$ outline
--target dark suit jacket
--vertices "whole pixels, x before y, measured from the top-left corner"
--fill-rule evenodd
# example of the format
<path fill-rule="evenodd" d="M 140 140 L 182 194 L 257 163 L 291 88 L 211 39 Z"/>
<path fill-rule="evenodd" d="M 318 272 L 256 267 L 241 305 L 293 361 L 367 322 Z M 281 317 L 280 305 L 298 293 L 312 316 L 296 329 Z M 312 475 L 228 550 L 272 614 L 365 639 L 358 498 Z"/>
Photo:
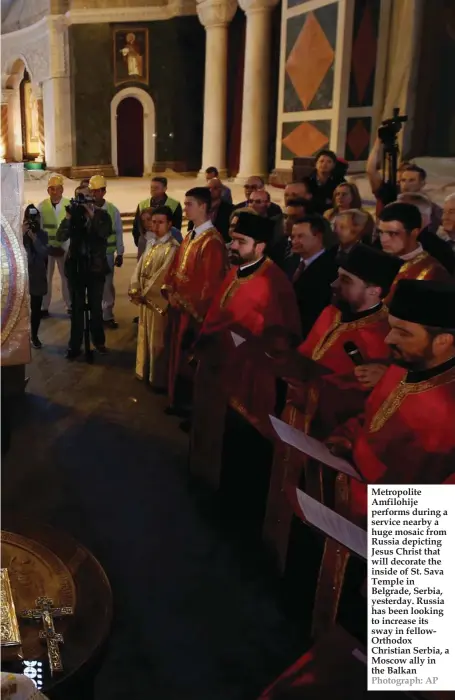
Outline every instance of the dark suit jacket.
<path fill-rule="evenodd" d="M 337 278 L 338 266 L 333 255 L 326 251 L 306 268 L 294 284 L 294 288 L 299 308 L 302 326 L 302 335 L 304 339 L 307 336 L 313 325 L 324 308 L 331 303 L 332 295 L 331 283 Z M 292 262 L 295 272 L 301 259 L 297 256 L 292 256 Z"/>
<path fill-rule="evenodd" d="M 234 206 L 222 200 L 219 206 L 216 217 L 213 221 L 213 225 L 219 232 L 222 236 L 225 241 L 228 242 L 231 240 L 229 234 L 230 217 L 234 208 Z M 193 222 L 189 220 L 188 224 L 187 231 L 191 231 L 193 227 Z"/>

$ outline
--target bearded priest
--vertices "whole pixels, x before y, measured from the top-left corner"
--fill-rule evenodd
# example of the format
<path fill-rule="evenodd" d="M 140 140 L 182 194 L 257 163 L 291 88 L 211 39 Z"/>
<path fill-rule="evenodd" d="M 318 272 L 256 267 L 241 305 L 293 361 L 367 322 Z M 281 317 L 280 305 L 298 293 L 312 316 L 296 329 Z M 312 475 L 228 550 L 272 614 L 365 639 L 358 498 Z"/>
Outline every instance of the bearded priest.
<path fill-rule="evenodd" d="M 232 221 L 230 257 L 231 268 L 213 301 L 204 321 L 194 354 L 198 357 L 191 445 L 191 469 L 193 473 L 206 479 L 216 487 L 219 473 L 226 403 L 229 397 L 239 412 L 255 419 L 260 416 L 266 419 L 269 413 L 274 411 L 276 384 L 273 374 L 263 371 L 263 363 L 266 359 L 262 342 L 270 335 L 271 342 L 278 335 L 298 340 L 300 336 L 300 321 L 298 308 L 292 285 L 284 273 L 266 254 L 266 247 L 273 234 L 273 222 L 252 212 L 244 211 L 235 214 Z M 231 335 L 232 331 L 246 341 L 236 348 Z"/>
<path fill-rule="evenodd" d="M 391 348 L 394 362 L 368 398 L 363 416 L 353 419 L 333 433 L 328 442 L 337 453 L 351 453 L 355 464 L 368 484 L 385 483 L 396 484 L 455 483 L 455 284 L 433 281 L 401 280 L 396 288 L 389 315 L 390 331 L 386 339 Z M 365 483 L 351 480 L 349 511 L 353 519 L 365 523 L 367 514 L 367 489 Z"/>

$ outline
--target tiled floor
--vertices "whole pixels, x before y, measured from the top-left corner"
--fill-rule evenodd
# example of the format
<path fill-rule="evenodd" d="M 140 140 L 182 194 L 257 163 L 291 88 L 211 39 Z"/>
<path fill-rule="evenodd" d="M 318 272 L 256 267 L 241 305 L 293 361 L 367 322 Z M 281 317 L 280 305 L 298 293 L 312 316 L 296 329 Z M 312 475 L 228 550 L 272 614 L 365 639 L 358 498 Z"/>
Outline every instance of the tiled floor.
<path fill-rule="evenodd" d="M 187 472 L 188 437 L 178 429 L 178 419 L 163 415 L 166 399 L 153 395 L 134 377 L 135 327 L 131 322 L 134 312 L 125 295 L 134 260 L 128 259 L 117 275 L 116 315 L 121 327 L 108 333 L 109 356 L 98 359 L 92 367 L 82 362 L 68 363 L 63 356 L 70 326 L 56 289 L 51 318 L 43 322 L 40 334 L 44 347 L 35 354 L 27 372 L 30 377 L 26 396 L 17 415 L 12 447 L 2 466 L 2 508 L 15 510 L 68 531 L 91 550 L 104 566 L 114 590 L 115 617 L 106 657 L 94 681 L 93 700 L 254 700 L 265 685 L 298 656 L 304 641 L 283 614 L 264 577 L 238 558 L 238 551 L 201 511 L 200 495 L 189 486 Z M 77 700 L 89 700 L 92 696 L 85 691 Z"/>

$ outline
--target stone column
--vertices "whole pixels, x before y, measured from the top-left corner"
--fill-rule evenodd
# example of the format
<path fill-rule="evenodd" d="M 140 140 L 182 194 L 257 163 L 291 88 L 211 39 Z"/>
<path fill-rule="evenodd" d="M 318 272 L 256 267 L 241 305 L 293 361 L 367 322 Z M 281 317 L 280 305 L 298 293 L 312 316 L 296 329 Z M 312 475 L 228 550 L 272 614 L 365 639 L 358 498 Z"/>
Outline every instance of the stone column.
<path fill-rule="evenodd" d="M 35 76 L 36 82 L 41 84 L 42 88 L 44 132 L 45 136 L 44 148 L 47 168 L 51 170 L 68 171 L 72 165 L 73 158 L 72 120 L 68 28 L 63 17 L 48 18 L 47 36 L 48 40 L 49 65 L 47 75 L 42 76 Z"/>
<path fill-rule="evenodd" d="M 7 89 L 2 90 L 1 107 L 1 121 L 0 144 L 0 162 L 5 162 L 8 158 L 9 154 L 8 144 L 9 146 L 9 100 L 11 91 Z"/>
<path fill-rule="evenodd" d="M 279 0 L 239 0 L 239 5 L 245 12 L 247 17 L 242 117 L 242 123 L 240 157 L 240 166 L 236 181 L 242 185 L 248 177 L 254 175 L 263 176 L 267 174 L 268 101 L 269 95 L 271 12 Z"/>
<path fill-rule="evenodd" d="M 217 167 L 222 178 L 226 175 L 226 132 L 227 110 L 227 60 L 228 38 L 228 25 L 234 14 L 237 6 L 235 0 L 197 0 L 197 14 L 206 31 L 205 82 L 203 142 L 202 164 L 199 176 L 203 176 L 207 167 L 212 166 Z"/>
<path fill-rule="evenodd" d="M 35 158 L 35 162 L 43 163 L 45 159 L 45 135 L 44 120 L 43 97 L 42 90 L 41 86 L 33 86 L 33 91 L 37 101 L 38 115 L 39 148 L 39 155 Z"/>

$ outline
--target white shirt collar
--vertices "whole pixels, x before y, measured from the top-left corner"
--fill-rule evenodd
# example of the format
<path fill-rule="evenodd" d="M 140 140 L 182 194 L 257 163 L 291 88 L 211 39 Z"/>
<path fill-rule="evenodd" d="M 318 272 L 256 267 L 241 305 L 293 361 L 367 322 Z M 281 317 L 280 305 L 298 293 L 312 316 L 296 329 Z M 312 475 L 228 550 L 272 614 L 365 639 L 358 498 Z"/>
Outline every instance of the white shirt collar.
<path fill-rule="evenodd" d="M 407 254 L 400 256 L 400 259 L 404 261 L 408 261 L 412 260 L 422 253 L 423 249 L 421 245 L 419 244 L 417 248 L 413 251 Z"/>
<path fill-rule="evenodd" d="M 193 239 L 197 238 L 199 236 L 207 230 L 213 227 L 213 223 L 212 223 L 211 219 L 206 220 L 205 222 L 192 230 L 196 232 L 195 233 Z"/>
<path fill-rule="evenodd" d="M 302 261 L 305 265 L 305 269 L 318 258 L 325 252 L 324 248 L 322 249 L 312 256 L 310 258 L 306 259 L 301 258 L 301 263 Z"/>
<path fill-rule="evenodd" d="M 265 256 L 263 256 L 258 260 L 256 260 L 252 262 L 246 263 L 240 266 L 239 265 L 239 270 L 243 270 L 251 266 L 256 265 L 261 261 L 263 260 Z"/>

